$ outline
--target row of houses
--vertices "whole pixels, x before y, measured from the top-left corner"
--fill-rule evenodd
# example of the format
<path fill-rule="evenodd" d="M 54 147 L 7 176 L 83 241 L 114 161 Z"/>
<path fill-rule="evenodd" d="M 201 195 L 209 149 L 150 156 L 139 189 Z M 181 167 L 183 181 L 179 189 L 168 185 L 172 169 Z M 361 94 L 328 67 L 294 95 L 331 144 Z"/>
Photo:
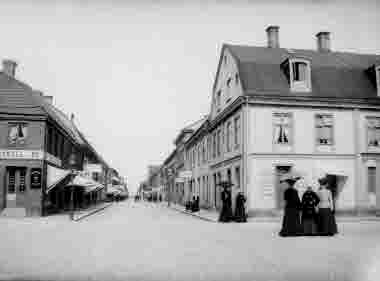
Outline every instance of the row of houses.
<path fill-rule="evenodd" d="M 70 195 L 68 190 L 64 188 L 64 181 L 70 181 L 70 171 L 77 171 L 79 182 L 91 181 L 91 187 L 85 196 L 97 199 L 103 198 L 107 187 L 113 178 L 118 177 L 117 171 L 112 169 L 88 141 L 75 124 L 74 115 L 69 116 L 53 105 L 53 97 L 36 90 L 15 78 L 17 63 L 11 60 L 3 60 L 3 68 L 0 74 L 0 214 L 5 215 L 19 214 L 30 216 L 46 214 L 49 209 L 63 209 L 69 206 Z M 76 203 L 84 198 L 75 192 L 74 197 Z"/>
<path fill-rule="evenodd" d="M 374 55 L 331 51 L 331 37 L 329 32 L 321 32 L 316 35 L 317 50 L 308 50 L 280 48 L 278 25 L 266 28 L 267 46 L 260 47 L 223 44 L 210 99 L 210 111 L 207 116 L 181 130 L 174 140 L 175 148 L 160 166 L 163 184 L 169 201 L 183 204 L 194 196 L 199 196 L 201 208 L 221 208 L 219 181 L 228 181 L 232 183 L 233 205 L 237 192 L 242 191 L 247 199 L 247 209 L 250 216 L 279 216 L 283 207 L 283 187 L 278 180 L 282 174 L 292 171 L 302 174 L 302 179 L 297 184 L 300 194 L 309 186 L 318 189 L 318 177 L 327 176 L 335 201 L 337 212 L 343 214 L 374 214 L 380 211 L 380 55 Z"/>

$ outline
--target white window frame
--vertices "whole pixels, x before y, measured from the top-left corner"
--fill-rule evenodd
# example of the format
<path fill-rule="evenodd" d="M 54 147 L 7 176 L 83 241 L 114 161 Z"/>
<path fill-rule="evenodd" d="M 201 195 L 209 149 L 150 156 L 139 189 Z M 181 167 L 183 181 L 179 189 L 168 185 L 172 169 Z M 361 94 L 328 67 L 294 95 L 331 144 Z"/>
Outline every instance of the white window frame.
<path fill-rule="evenodd" d="M 369 134 L 370 130 L 369 121 L 375 119 L 380 121 L 380 116 L 366 116 L 366 134 L 367 132 L 366 138 L 367 150 L 380 150 L 380 141 L 379 139 L 379 144 L 377 146 L 373 145 L 370 145 L 369 141 Z M 376 135 L 376 127 L 375 130 L 374 128 Z"/>
<path fill-rule="evenodd" d="M 298 92 L 310 92 L 312 88 L 311 81 L 311 64 L 309 60 L 298 58 L 291 58 L 293 59 L 289 59 L 289 66 L 288 64 L 289 69 L 290 87 L 291 91 Z M 306 65 L 306 80 L 304 81 L 295 81 L 294 79 L 293 66 L 294 63 L 305 63 Z"/>
<path fill-rule="evenodd" d="M 321 147 L 334 147 L 335 145 L 335 118 L 334 114 L 330 113 L 315 113 L 314 116 L 314 124 L 315 138 L 314 136 L 316 146 L 320 148 Z M 317 124 L 317 117 L 318 115 L 323 116 L 327 116 L 331 117 L 332 121 L 331 136 L 331 143 L 325 144 L 320 143 L 318 138 L 317 129 L 318 131 Z"/>
<path fill-rule="evenodd" d="M 294 120 L 293 113 L 291 112 L 273 112 L 272 116 L 273 136 L 273 144 L 277 146 L 292 146 L 294 142 Z M 277 142 L 276 139 L 277 139 L 276 132 L 277 125 L 275 122 L 275 118 L 289 118 L 289 125 L 287 126 L 289 130 L 288 141 L 289 142 Z"/>

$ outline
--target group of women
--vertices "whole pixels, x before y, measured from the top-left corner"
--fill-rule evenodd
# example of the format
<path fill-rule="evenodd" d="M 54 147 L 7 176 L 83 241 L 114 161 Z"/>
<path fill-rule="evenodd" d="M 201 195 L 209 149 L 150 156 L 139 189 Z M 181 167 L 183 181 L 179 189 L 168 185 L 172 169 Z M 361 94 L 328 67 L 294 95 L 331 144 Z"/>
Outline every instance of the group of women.
<path fill-rule="evenodd" d="M 328 181 L 326 177 L 318 179 L 320 187 L 318 191 L 314 192 L 311 187 L 308 187 L 300 200 L 297 189 L 294 188 L 294 185 L 299 178 L 287 176 L 280 181 L 287 185 L 286 189 L 284 193 L 285 207 L 282 228 L 279 234 L 281 236 L 321 235 L 326 236 L 332 236 L 338 233 L 337 226 L 334 214 L 334 205 L 331 191 L 328 188 Z"/>

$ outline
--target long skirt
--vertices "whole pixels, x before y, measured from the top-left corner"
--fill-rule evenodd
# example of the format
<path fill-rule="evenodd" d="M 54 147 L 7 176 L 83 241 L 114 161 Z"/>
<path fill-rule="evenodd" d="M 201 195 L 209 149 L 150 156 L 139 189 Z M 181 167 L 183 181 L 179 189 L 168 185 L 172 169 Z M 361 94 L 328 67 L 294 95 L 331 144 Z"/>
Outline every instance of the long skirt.
<path fill-rule="evenodd" d="M 313 217 L 306 217 L 308 218 L 303 218 L 302 220 L 303 234 L 306 235 L 316 235 L 318 231 L 317 223 L 315 218 Z"/>
<path fill-rule="evenodd" d="M 232 220 L 233 218 L 232 210 L 231 206 L 223 206 L 219 216 L 219 222 L 228 222 Z"/>
<path fill-rule="evenodd" d="M 335 217 L 330 208 L 320 208 L 319 211 L 319 233 L 322 235 L 328 235 L 330 236 L 335 234 L 338 233 Z"/>
<path fill-rule="evenodd" d="M 300 212 L 298 209 L 294 208 L 285 208 L 284 216 L 283 219 L 282 224 L 282 228 L 279 234 L 281 236 L 297 236 L 302 235 L 302 227 L 300 221 Z"/>
<path fill-rule="evenodd" d="M 247 222 L 247 218 L 246 216 L 244 204 L 242 204 L 237 206 L 236 205 L 235 216 L 235 221 L 238 222 Z"/>

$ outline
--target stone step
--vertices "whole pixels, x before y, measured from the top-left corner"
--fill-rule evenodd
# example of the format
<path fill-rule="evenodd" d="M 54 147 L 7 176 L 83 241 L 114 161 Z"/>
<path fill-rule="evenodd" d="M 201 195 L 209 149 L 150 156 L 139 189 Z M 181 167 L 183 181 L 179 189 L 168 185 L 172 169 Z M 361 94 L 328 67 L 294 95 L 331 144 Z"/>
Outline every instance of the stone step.
<path fill-rule="evenodd" d="M 25 208 L 5 208 L 0 214 L 1 217 L 5 217 L 18 218 L 26 217 L 26 212 Z"/>

